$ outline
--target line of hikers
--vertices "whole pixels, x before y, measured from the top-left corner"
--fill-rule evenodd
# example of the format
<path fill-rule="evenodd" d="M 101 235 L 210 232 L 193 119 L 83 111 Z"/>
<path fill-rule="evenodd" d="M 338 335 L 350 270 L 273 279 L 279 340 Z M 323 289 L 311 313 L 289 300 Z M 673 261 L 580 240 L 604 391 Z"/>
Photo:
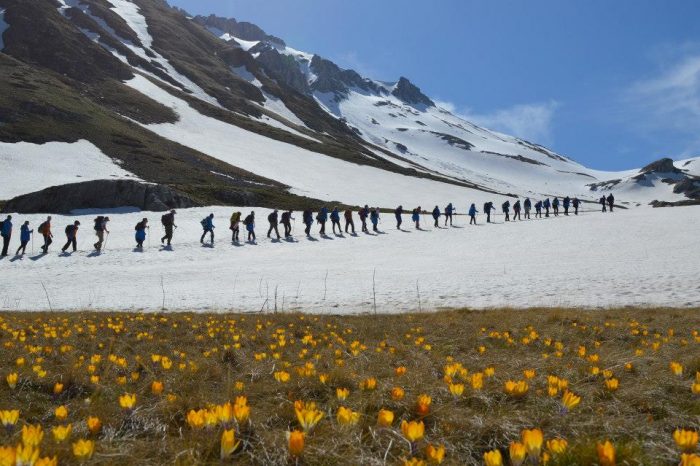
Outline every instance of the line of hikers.
<path fill-rule="evenodd" d="M 315 214 L 310 208 L 302 211 L 302 219 L 307 237 L 311 237 L 311 229 L 315 221 L 320 225 L 319 235 L 326 236 L 326 224 L 330 219 L 333 234 L 347 234 L 356 235 L 353 209 L 343 210 L 344 229 L 341 225 L 341 213 L 338 206 L 329 211 L 327 207 L 323 207 Z M 572 207 L 574 215 L 578 215 L 581 202 L 577 197 L 571 198 L 567 196 L 561 200 L 557 197 L 539 200 L 534 204 L 535 218 L 550 217 L 550 209 L 554 216 L 558 216 L 560 205 L 563 209 L 563 214 L 567 216 Z M 271 239 L 274 232 L 277 240 L 281 239 L 279 224 L 284 225 L 284 236 L 288 241 L 292 236 L 292 224 L 295 220 L 292 209 L 281 213 L 274 209 L 267 217 L 269 228 L 266 236 Z M 232 213 L 229 228 L 232 233 L 232 242 L 239 243 L 241 224 L 245 227 L 248 243 L 255 243 L 255 211 L 243 218 L 241 211 Z M 519 199 L 512 204 L 507 200 L 500 206 L 506 222 L 531 218 L 532 201 L 527 197 L 522 203 Z M 380 209 L 366 205 L 357 211 L 361 224 L 361 232 L 369 233 L 368 221 L 372 224 L 372 232 L 379 233 Z M 98 254 L 105 247 L 109 233 L 108 225 L 110 221 L 110 217 L 99 215 L 94 220 L 94 230 L 98 241 L 93 245 Z M 170 247 L 173 238 L 176 211 L 172 210 L 161 217 L 161 222 L 165 235 L 160 239 L 163 247 Z M 444 226 L 452 226 L 456 209 L 451 202 L 442 212 L 437 205 L 431 212 L 435 227 L 440 229 L 440 219 L 444 216 Z M 81 223 L 77 220 L 65 227 L 66 242 L 61 250 L 64 254 L 71 247 L 73 252 L 77 251 L 77 236 Z M 7 256 L 13 227 L 12 216 L 8 215 L 6 219 L 0 223 L 0 235 L 3 241 L 1 257 Z M 47 254 L 53 238 L 51 221 L 53 217 L 49 216 L 39 226 L 37 231 L 43 237 L 42 254 Z M 29 221 L 25 221 L 20 228 L 20 245 L 16 252 L 16 256 L 24 255 L 34 232 L 29 225 Z M 136 250 L 142 250 L 150 228 L 148 219 L 144 218 L 135 225 Z M 210 244 L 214 244 L 214 213 L 201 220 L 202 232 L 200 243 L 204 244 L 208 234 Z M 603 212 L 613 212 L 615 197 L 611 194 L 598 200 Z M 411 210 L 411 219 L 416 229 L 420 230 L 423 210 L 420 206 Z M 393 210 L 397 229 L 401 230 L 405 211 L 402 205 Z M 483 212 L 486 216 L 486 222 L 491 224 L 491 215 L 495 213 L 494 202 L 486 202 L 483 206 Z M 479 212 L 473 202 L 468 210 L 471 225 L 477 225 L 476 217 Z"/>

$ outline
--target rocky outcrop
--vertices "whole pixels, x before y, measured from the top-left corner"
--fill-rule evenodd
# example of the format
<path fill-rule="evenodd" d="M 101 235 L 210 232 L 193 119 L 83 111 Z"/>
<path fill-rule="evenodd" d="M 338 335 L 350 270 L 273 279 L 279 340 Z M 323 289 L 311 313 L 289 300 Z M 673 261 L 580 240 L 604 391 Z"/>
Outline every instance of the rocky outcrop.
<path fill-rule="evenodd" d="M 435 105 L 433 101 L 421 92 L 419 88 L 413 84 L 407 79 L 405 77 L 401 77 L 392 92 L 393 95 L 408 104 L 413 106 L 418 105 L 423 105 L 427 107 L 431 107 Z"/>
<path fill-rule="evenodd" d="M 675 167 L 673 160 L 669 158 L 663 158 L 651 163 L 640 170 L 640 173 L 681 173 L 681 170 Z"/>
<path fill-rule="evenodd" d="M 279 53 L 276 49 L 268 44 L 261 43 L 250 49 L 250 53 L 259 53 L 256 60 L 268 76 L 274 79 L 279 83 L 287 86 L 303 94 L 308 95 L 310 90 L 305 77 L 293 57 Z"/>
<path fill-rule="evenodd" d="M 690 177 L 682 180 L 674 184 L 673 192 L 677 194 L 683 194 L 687 197 L 693 199 L 700 200 L 700 179 L 696 178 L 690 178 Z"/>
<path fill-rule="evenodd" d="M 286 45 L 282 39 L 268 34 L 259 27 L 254 24 L 247 22 L 239 22 L 232 18 L 224 18 L 213 15 L 207 17 L 201 16 L 195 16 L 192 20 L 200 25 L 211 28 L 215 28 L 243 40 L 250 41 L 264 41 L 273 43 L 282 46 Z"/>
<path fill-rule="evenodd" d="M 372 81 L 361 76 L 353 70 L 343 70 L 334 63 L 315 54 L 310 65 L 312 71 L 316 74 L 317 78 L 311 86 L 312 90 L 325 93 L 334 93 L 338 95 L 345 96 L 351 88 L 359 89 L 363 91 L 379 94 L 382 89 Z"/>
<path fill-rule="evenodd" d="M 149 184 L 130 180 L 98 180 L 76 183 L 52 187 L 39 191 L 17 197 L 5 203 L 2 212 L 30 213 L 48 213 L 67 214 L 74 210 L 81 209 L 106 209 L 124 207 L 135 207 L 142 210 L 155 211 L 163 211 L 173 208 L 195 207 L 201 205 L 191 198 L 164 185 Z"/>

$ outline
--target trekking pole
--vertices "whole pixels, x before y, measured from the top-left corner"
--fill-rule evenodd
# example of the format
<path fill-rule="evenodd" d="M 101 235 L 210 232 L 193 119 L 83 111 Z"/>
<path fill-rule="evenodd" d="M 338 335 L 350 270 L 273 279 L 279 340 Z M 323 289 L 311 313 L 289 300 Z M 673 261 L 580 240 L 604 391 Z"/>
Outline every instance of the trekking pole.
<path fill-rule="evenodd" d="M 106 249 L 107 243 L 110 233 L 108 232 L 107 232 L 107 235 L 104 241 L 104 243 L 102 249 L 103 253 Z"/>
<path fill-rule="evenodd" d="M 32 238 L 32 255 L 34 255 L 34 237 L 33 232 L 31 236 Z"/>
<path fill-rule="evenodd" d="M 150 226 L 145 227 L 147 228 L 148 232 L 148 240 L 149 250 L 151 247 L 151 239 L 150 230 Z"/>

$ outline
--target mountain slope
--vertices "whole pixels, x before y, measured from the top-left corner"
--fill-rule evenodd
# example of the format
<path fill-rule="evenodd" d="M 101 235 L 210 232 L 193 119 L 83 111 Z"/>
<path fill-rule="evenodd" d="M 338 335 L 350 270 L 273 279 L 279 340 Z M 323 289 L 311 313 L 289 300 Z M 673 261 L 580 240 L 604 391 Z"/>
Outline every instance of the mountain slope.
<path fill-rule="evenodd" d="M 604 191 L 618 192 L 618 199 L 632 203 L 697 199 L 698 174 L 681 166 L 670 189 L 659 189 L 653 180 L 629 190 L 619 180 L 635 176 L 633 172 L 609 173 L 594 171 L 538 145 L 478 127 L 439 107 L 405 77 L 394 83 L 378 82 L 342 68 L 322 57 L 292 49 L 284 41 L 251 24 L 214 16 L 192 17 L 160 0 L 0 0 L 2 43 L 0 58 L 0 142 L 11 143 L 71 143 L 79 154 L 89 143 L 132 177 L 167 185 L 203 203 L 306 206 L 331 201 L 355 205 L 369 202 L 383 206 L 478 202 L 516 196 L 574 195 L 593 201 Z M 19 195 L 64 179 L 42 175 L 44 183 L 1 183 L 13 188 L 1 196 Z M 14 165 L 20 146 L 0 151 L 0 161 Z M 64 177 L 68 183 L 81 174 L 78 166 Z M 49 168 L 37 165 L 37 173 Z"/>

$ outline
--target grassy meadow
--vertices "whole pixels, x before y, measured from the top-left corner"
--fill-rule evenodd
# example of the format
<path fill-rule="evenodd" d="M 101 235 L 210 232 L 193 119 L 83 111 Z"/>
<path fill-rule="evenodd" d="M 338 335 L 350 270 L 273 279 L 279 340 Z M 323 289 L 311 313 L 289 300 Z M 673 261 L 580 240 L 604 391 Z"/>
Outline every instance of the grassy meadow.
<path fill-rule="evenodd" d="M 323 316 L 298 314 L 9 313 L 0 314 L 0 422 L 0 465 L 103 464 L 151 465 L 160 464 L 295 464 L 400 465 L 404 464 L 687 465 L 698 466 L 700 458 L 694 454 L 700 423 L 700 310 L 624 309 L 610 310 L 506 309 L 475 312 L 465 310 L 403 315 Z"/>

